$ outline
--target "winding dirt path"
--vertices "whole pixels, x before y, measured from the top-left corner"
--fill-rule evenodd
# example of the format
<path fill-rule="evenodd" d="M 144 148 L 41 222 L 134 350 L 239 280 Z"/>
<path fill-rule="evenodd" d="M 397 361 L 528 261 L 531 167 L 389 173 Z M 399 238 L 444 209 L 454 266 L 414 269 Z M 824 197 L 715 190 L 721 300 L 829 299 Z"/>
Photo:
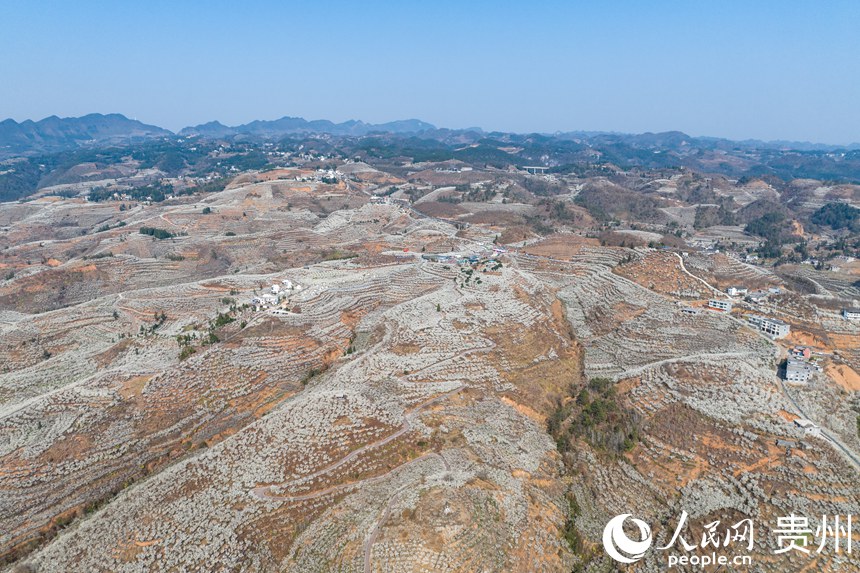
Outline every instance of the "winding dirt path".
<path fill-rule="evenodd" d="M 684 263 L 683 257 L 677 253 L 673 252 L 674 255 L 678 258 L 680 266 L 681 271 L 692 278 L 700 282 L 706 286 L 722 298 L 729 298 L 724 292 L 720 290 L 713 286 L 705 280 L 701 278 L 688 271 Z"/>

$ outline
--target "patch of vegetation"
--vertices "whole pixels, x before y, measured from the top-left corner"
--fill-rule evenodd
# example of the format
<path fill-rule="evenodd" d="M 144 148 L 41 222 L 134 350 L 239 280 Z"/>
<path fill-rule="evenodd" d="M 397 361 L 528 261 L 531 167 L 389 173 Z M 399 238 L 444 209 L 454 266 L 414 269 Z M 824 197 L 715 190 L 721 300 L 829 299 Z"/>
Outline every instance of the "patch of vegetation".
<path fill-rule="evenodd" d="M 702 229 L 718 225 L 734 225 L 735 221 L 734 214 L 723 206 L 709 205 L 701 205 L 696 208 L 694 223 L 694 228 L 698 229 Z"/>
<path fill-rule="evenodd" d="M 555 232 L 556 229 L 546 223 L 545 218 L 535 215 L 529 215 L 524 217 L 526 223 L 530 225 L 534 232 L 540 235 L 549 235 Z"/>
<path fill-rule="evenodd" d="M 585 387 L 581 389 L 576 397 L 559 406 L 548 421 L 548 430 L 556 441 L 558 448 L 562 453 L 571 450 L 576 439 L 582 439 L 598 450 L 617 455 L 632 449 L 639 440 L 639 417 L 634 412 L 624 408 L 616 392 L 614 382 L 605 378 L 593 378 Z"/>
<path fill-rule="evenodd" d="M 845 203 L 835 202 L 833 203 L 828 203 L 811 215 L 810 220 L 817 225 L 828 226 L 835 230 L 846 229 L 852 232 L 860 232 L 860 209 L 854 207 Z"/>
<path fill-rule="evenodd" d="M 545 197 L 563 194 L 568 192 L 567 188 L 563 185 L 546 179 L 542 177 L 533 176 L 531 177 L 524 177 L 520 184 L 528 191 L 536 196 Z"/>
<path fill-rule="evenodd" d="M 626 233 L 620 233 L 612 231 L 602 231 L 598 236 L 601 246 L 615 246 L 632 248 L 646 245 L 645 241 L 640 237 Z"/>
<path fill-rule="evenodd" d="M 0 170 L 0 201 L 4 202 L 18 200 L 28 196 L 35 192 L 38 187 L 39 182 L 47 170 L 45 166 L 34 159 L 17 162 L 13 167 L 8 168 L 4 166 Z"/>
<path fill-rule="evenodd" d="M 749 222 L 745 228 L 745 232 L 762 237 L 768 240 L 780 241 L 785 234 L 786 219 L 784 215 L 780 213 L 772 212 L 763 215 Z"/>
<path fill-rule="evenodd" d="M 485 166 L 494 167 L 502 169 L 511 165 L 520 166 L 524 164 L 522 159 L 499 149 L 494 145 L 479 144 L 455 150 L 452 155 L 455 159 L 478 166 Z"/>
<path fill-rule="evenodd" d="M 168 184 L 155 183 L 122 191 L 122 194 L 130 197 L 136 200 L 159 202 L 164 201 L 168 195 L 174 194 L 174 190 L 173 186 Z M 107 200 L 113 197 L 115 191 L 102 187 L 98 187 L 90 190 L 88 197 L 88 201 L 97 202 Z"/>
<path fill-rule="evenodd" d="M 197 189 L 203 192 L 208 193 L 218 192 L 223 191 L 230 182 L 231 178 L 227 177 L 220 178 L 211 180 L 204 183 L 198 184 Z"/>
<path fill-rule="evenodd" d="M 255 149 L 244 153 L 221 159 L 221 167 L 228 169 L 234 167 L 239 171 L 260 170 L 270 167 L 269 160 L 267 156 L 261 151 Z"/>
<path fill-rule="evenodd" d="M 213 326 L 216 328 L 224 326 L 235 321 L 235 319 L 228 314 L 219 313 L 213 323 Z"/>
<path fill-rule="evenodd" d="M 759 247 L 758 252 L 761 257 L 766 258 L 777 258 L 781 256 L 782 252 L 781 247 L 786 243 L 791 241 L 791 222 L 782 213 L 776 212 L 769 212 L 749 222 L 745 228 L 745 232 L 764 238 L 765 242 Z"/>
<path fill-rule="evenodd" d="M 323 261 L 343 260 L 350 259 L 358 257 L 358 254 L 350 251 L 345 251 L 338 249 L 332 249 L 321 252 L 321 256 Z"/>
<path fill-rule="evenodd" d="M 99 259 L 106 258 L 110 258 L 114 256 L 113 252 L 107 251 L 99 253 L 92 255 L 86 255 L 81 258 L 84 260 Z"/>
<path fill-rule="evenodd" d="M 738 210 L 735 214 L 736 224 L 746 224 L 769 214 L 779 214 L 785 219 L 790 218 L 792 214 L 791 210 L 783 203 L 768 199 L 758 199 Z"/>
<path fill-rule="evenodd" d="M 573 553 L 579 556 L 583 555 L 585 546 L 582 534 L 575 525 L 575 519 L 581 515 L 581 509 L 576 499 L 572 492 L 568 492 L 566 496 L 569 509 L 568 516 L 563 529 L 563 535 Z"/>
<path fill-rule="evenodd" d="M 312 379 L 319 375 L 323 373 L 328 369 L 328 365 L 324 365 L 320 367 L 313 367 L 302 377 L 301 382 L 302 386 L 306 386 Z"/>
<path fill-rule="evenodd" d="M 661 204 L 659 200 L 641 193 L 627 190 L 619 187 L 603 187 L 588 185 L 575 198 L 575 203 L 587 209 L 592 216 L 601 221 L 609 221 L 615 219 L 655 223 L 666 218 L 659 210 Z"/>
<path fill-rule="evenodd" d="M 176 237 L 173 233 L 162 229 L 150 227 L 141 227 L 139 230 L 140 234 L 149 235 L 154 237 L 159 240 Z"/>

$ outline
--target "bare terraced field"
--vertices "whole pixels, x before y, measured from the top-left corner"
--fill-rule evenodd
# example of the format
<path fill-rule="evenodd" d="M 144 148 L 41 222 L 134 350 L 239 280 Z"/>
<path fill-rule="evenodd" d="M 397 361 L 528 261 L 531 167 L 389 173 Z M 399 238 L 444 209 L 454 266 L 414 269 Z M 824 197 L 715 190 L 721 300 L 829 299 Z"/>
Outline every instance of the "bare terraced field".
<path fill-rule="evenodd" d="M 579 561 L 562 535 L 571 518 L 570 491 L 580 505 L 575 525 L 585 533 L 585 550 L 594 553 L 606 517 L 635 509 L 656 524 L 678 513 L 681 503 L 697 522 L 741 512 L 765 523 L 786 512 L 860 514 L 854 455 L 860 450 L 848 405 L 824 382 L 802 390 L 784 388 L 775 377 L 779 348 L 735 318 L 717 313 L 683 314 L 677 298 L 707 297 L 707 283 L 739 276 L 770 285 L 779 279 L 736 261 L 691 258 L 684 273 L 675 254 L 600 246 L 590 240 L 558 237 L 500 256 L 501 265 L 465 267 L 423 260 L 419 252 L 483 251 L 496 233 L 477 224 L 465 230 L 399 206 L 370 204 L 362 186 L 250 180 L 208 197 L 129 207 L 43 200 L 3 207 L 3 267 L 14 274 L 0 288 L 0 550 L 9 557 L 21 555 L 39 572 L 260 571 L 570 571 Z M 585 439 L 561 453 L 547 431 L 547 419 L 593 376 L 616 380 L 621 403 L 641 420 L 641 437 L 630 451 L 612 457 Z M 788 455 L 775 440 L 803 438 L 790 420 L 802 413 L 816 420 L 829 434 Z M 250 308 L 251 299 L 287 278 L 302 286 L 278 312 Z M 177 235 L 161 241 L 136 232 L 140 226 L 159 227 Z M 756 563 L 757 571 L 785 571 L 786 560 L 774 557 Z M 775 536 L 760 535 L 761 549 L 769 553 Z M 851 566 L 839 558 L 812 567 Z M 650 556 L 638 570 L 660 570 Z M 656 527 L 658 541 L 672 532 Z"/>

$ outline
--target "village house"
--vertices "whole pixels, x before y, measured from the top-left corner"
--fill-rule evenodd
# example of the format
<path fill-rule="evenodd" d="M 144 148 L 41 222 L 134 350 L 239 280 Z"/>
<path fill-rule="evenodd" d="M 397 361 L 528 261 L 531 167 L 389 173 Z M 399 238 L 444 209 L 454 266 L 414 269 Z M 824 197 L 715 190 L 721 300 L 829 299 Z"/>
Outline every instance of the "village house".
<path fill-rule="evenodd" d="M 792 356 L 800 360 L 809 360 L 812 353 L 810 347 L 796 347 L 791 350 Z"/>
<path fill-rule="evenodd" d="M 756 304 L 761 304 L 765 302 L 770 293 L 767 291 L 760 290 L 754 291 L 748 293 L 745 298 L 746 301 Z"/>
<path fill-rule="evenodd" d="M 784 448 L 788 450 L 797 449 L 798 447 L 798 442 L 790 440 L 777 439 L 775 443 L 779 447 Z"/>
<path fill-rule="evenodd" d="M 732 302 L 728 301 L 716 299 L 712 299 L 708 301 L 708 307 L 714 309 L 726 312 L 730 312 L 732 309 Z"/>
<path fill-rule="evenodd" d="M 785 380 L 792 383 L 802 384 L 806 384 L 816 369 L 813 365 L 807 362 L 789 358 L 786 363 L 785 374 Z"/>
<path fill-rule="evenodd" d="M 774 318 L 764 317 L 756 315 L 752 315 L 748 317 L 748 322 L 752 325 L 756 327 L 762 332 L 770 336 L 774 339 L 782 338 L 788 335 L 790 331 L 790 325 L 784 321 Z"/>
<path fill-rule="evenodd" d="M 842 315 L 844 319 L 851 320 L 860 320 L 860 308 L 842 308 Z"/>
<path fill-rule="evenodd" d="M 277 295 L 273 294 L 266 293 L 261 295 L 260 299 L 264 304 L 269 305 L 273 305 L 277 304 L 278 300 L 279 300 Z"/>
<path fill-rule="evenodd" d="M 795 426 L 803 430 L 805 436 L 820 437 L 821 435 L 821 428 L 811 421 L 806 419 L 799 418 L 794 421 Z"/>

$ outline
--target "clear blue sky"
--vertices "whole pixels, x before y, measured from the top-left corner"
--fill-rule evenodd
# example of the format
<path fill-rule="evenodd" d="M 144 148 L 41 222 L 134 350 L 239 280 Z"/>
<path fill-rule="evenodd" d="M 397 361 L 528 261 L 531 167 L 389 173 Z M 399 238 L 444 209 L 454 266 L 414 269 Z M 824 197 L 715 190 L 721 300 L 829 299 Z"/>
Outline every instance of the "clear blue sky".
<path fill-rule="evenodd" d="M 443 126 L 515 131 L 601 130 L 631 132 L 681 130 L 694 135 L 848 143 L 860 140 L 860 1 L 668 1 L 510 2 L 426 0 L 421 2 L 324 1 L 76 1 L 3 0 L 0 4 L 0 117 L 22 119 L 115 112 L 172 129 L 216 119 L 228 124 L 285 116 L 378 122 L 415 117 Z"/>

